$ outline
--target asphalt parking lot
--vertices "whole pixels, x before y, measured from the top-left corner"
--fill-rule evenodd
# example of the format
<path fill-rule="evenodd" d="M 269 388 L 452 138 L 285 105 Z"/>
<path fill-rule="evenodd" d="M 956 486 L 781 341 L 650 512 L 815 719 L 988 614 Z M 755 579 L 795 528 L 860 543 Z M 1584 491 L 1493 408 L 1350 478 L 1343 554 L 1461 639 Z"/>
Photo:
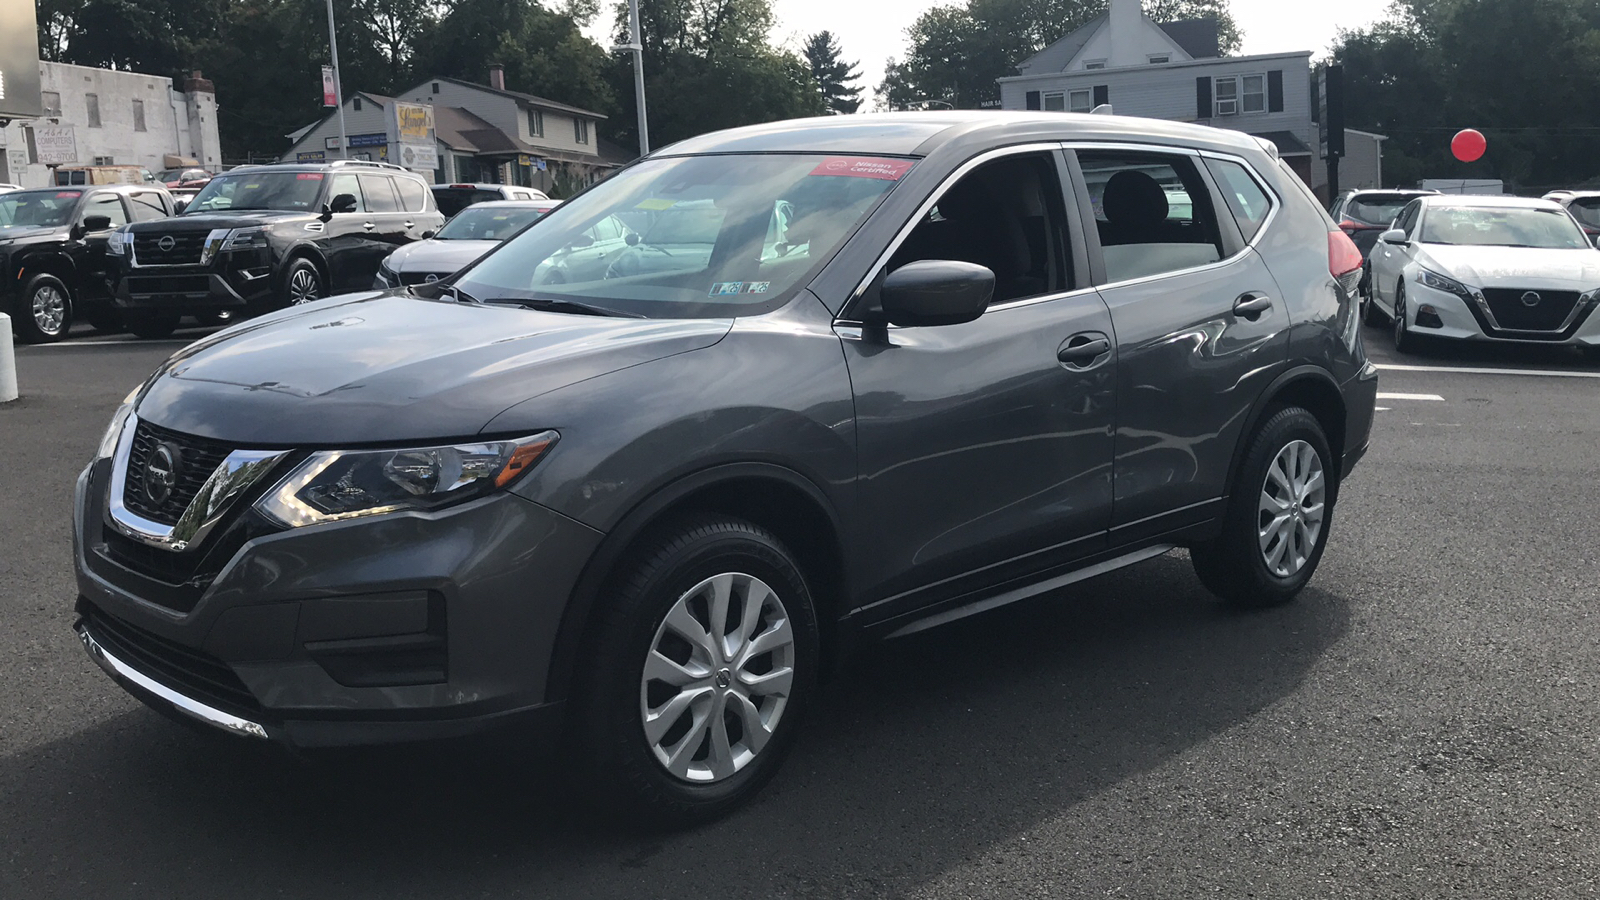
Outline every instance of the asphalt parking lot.
<path fill-rule="evenodd" d="M 503 745 L 363 754 L 310 761 L 177 726 L 126 696 L 90 663 L 72 633 L 69 509 L 72 484 L 120 397 L 182 342 L 144 343 L 100 336 L 17 352 L 24 397 L 0 414 L 0 897 L 580 898 L 839 897 L 1573 897 L 1595 892 L 1600 872 L 1600 586 L 1600 367 L 1561 352 L 1436 349 L 1397 361 L 1382 330 L 1366 333 L 1374 357 L 1385 369 L 1373 448 L 1343 492 L 1328 552 L 1312 588 L 1289 608 L 1241 615 L 1218 606 L 1176 553 L 1048 597 L 871 648 L 826 694 L 789 765 L 753 807 L 691 834 L 643 837 L 591 824 L 548 760 Z"/>

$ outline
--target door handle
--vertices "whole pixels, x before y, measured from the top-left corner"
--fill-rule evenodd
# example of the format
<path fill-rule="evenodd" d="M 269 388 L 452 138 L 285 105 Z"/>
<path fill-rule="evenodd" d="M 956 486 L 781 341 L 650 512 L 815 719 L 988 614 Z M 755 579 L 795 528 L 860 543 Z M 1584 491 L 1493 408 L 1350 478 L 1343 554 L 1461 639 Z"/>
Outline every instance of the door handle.
<path fill-rule="evenodd" d="M 1272 303 L 1270 297 L 1253 291 L 1240 296 L 1236 301 L 1233 307 L 1234 313 L 1243 318 L 1253 321 L 1257 319 L 1265 312 L 1271 308 Z"/>
<path fill-rule="evenodd" d="M 365 222 L 362 227 L 366 230 L 374 230 L 376 227 L 375 223 L 371 222 Z"/>
<path fill-rule="evenodd" d="M 1058 349 L 1057 358 L 1062 365 L 1077 369 L 1087 369 L 1099 358 L 1109 353 L 1111 346 L 1109 340 L 1105 336 L 1094 334 L 1080 334 L 1071 338 Z"/>
<path fill-rule="evenodd" d="M 404 222 L 404 226 L 408 231 L 414 227 L 414 222 L 409 220 Z"/>

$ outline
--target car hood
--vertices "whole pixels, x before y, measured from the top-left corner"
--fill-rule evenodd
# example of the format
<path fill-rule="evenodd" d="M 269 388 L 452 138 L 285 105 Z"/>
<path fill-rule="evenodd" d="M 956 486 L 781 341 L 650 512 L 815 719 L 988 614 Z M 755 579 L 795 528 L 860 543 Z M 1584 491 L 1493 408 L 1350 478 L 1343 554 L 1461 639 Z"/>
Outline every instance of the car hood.
<path fill-rule="evenodd" d="M 430 272 L 444 274 L 455 272 L 497 246 L 499 242 L 490 240 L 425 240 L 399 248 L 388 257 L 388 265 L 394 272 Z"/>
<path fill-rule="evenodd" d="M 204 231 L 265 225 L 287 220 L 316 218 L 311 211 L 243 210 L 229 211 L 187 213 L 168 218 L 136 223 L 128 226 L 133 232 L 151 232 L 168 233 L 184 231 Z"/>
<path fill-rule="evenodd" d="M 138 403 L 136 414 L 156 425 L 241 446 L 334 446 L 473 437 L 504 409 L 570 384 L 657 359 L 714 345 L 730 330 L 733 320 L 654 320 L 566 314 L 421 299 L 404 291 L 348 295 L 284 310 L 217 333 L 179 352 L 152 377 Z"/>
<path fill-rule="evenodd" d="M 1551 249 L 1423 244 L 1417 261 L 1422 265 L 1474 287 L 1587 291 L 1600 286 L 1600 249 Z"/>
<path fill-rule="evenodd" d="M 33 241 L 50 238 L 58 238 L 64 235 L 68 229 L 64 226 L 12 226 L 8 227 L 0 227 L 0 246 L 15 242 Z"/>

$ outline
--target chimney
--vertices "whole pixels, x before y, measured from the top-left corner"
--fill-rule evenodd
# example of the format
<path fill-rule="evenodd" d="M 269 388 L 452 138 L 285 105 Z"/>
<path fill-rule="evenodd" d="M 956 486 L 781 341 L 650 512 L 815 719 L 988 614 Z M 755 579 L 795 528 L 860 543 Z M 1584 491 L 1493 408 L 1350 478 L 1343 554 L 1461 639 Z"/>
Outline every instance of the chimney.
<path fill-rule="evenodd" d="M 492 88 L 503 91 L 506 90 L 504 66 L 500 64 L 492 64 L 489 68 L 489 84 Z"/>
<path fill-rule="evenodd" d="M 1143 64 L 1146 60 L 1139 53 L 1144 22 L 1144 16 L 1141 0 L 1110 0 L 1108 26 L 1109 24 L 1110 50 L 1107 65 L 1111 67 Z"/>
<path fill-rule="evenodd" d="M 189 76 L 183 81 L 182 88 L 183 93 L 193 93 L 198 92 L 215 93 L 214 83 L 203 77 L 200 70 L 193 70 Z"/>

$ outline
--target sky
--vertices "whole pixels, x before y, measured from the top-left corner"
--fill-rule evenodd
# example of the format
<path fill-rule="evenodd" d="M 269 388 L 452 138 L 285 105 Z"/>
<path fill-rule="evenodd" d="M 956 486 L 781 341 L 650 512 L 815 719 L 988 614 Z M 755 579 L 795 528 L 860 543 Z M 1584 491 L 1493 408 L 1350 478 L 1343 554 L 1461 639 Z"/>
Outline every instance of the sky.
<path fill-rule="evenodd" d="M 773 0 L 779 23 L 771 35 L 775 43 L 798 51 L 807 35 L 825 29 L 835 32 L 842 46 L 844 60 L 859 60 L 869 109 L 872 102 L 871 92 L 881 81 L 886 58 L 903 56 L 906 42 L 904 31 L 922 11 L 950 0 Z M 1339 28 L 1361 28 L 1383 17 L 1390 0 L 1338 0 L 1332 3 L 1309 0 L 1231 0 L 1231 9 L 1244 34 L 1242 51 L 1245 55 L 1310 49 L 1320 58 L 1335 39 Z M 604 45 L 609 44 L 609 24 L 588 30 Z"/>

